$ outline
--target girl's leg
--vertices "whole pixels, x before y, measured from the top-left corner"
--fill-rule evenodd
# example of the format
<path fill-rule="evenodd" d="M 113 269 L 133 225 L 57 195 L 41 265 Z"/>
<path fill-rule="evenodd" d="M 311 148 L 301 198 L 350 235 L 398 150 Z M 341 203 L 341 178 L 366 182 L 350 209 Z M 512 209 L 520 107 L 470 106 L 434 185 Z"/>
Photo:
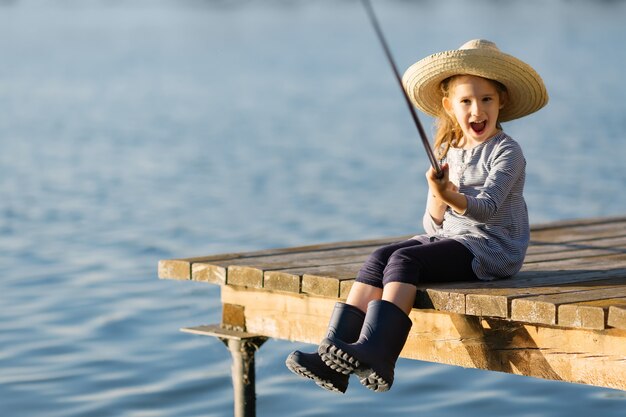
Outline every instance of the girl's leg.
<path fill-rule="evenodd" d="M 359 274 L 360 277 L 351 289 L 346 303 L 337 303 L 330 319 L 327 336 L 350 343 L 356 342 L 360 334 L 368 303 L 373 300 L 380 300 L 383 290 L 383 272 L 389 258 L 396 249 L 420 243 L 415 241 L 406 241 L 378 249 L 370 256 Z M 340 373 L 335 367 L 330 367 L 325 364 L 317 353 L 306 353 L 296 350 L 290 354 L 286 360 L 286 366 L 296 374 L 311 379 L 324 389 L 340 392 L 345 392 L 348 386 L 349 374 Z"/>
<path fill-rule="evenodd" d="M 381 299 L 383 293 L 383 289 L 367 284 L 359 282 L 355 282 L 352 286 L 349 293 L 347 298 L 346 303 L 355 307 L 359 308 L 361 311 L 366 312 L 369 302 L 377 299 Z"/>
<path fill-rule="evenodd" d="M 401 309 L 404 313 L 408 315 L 413 307 L 415 300 L 417 288 L 415 285 L 401 282 L 389 282 L 384 288 L 381 299 L 386 301 L 391 302 Z"/>
<path fill-rule="evenodd" d="M 422 242 L 415 239 L 409 239 L 409 240 L 393 243 L 379 248 L 372 252 L 362 266 L 359 271 L 356 278 L 356 283 L 362 283 L 382 289 L 383 287 L 383 276 L 389 260 L 396 251 L 405 248 L 422 245 Z"/>
<path fill-rule="evenodd" d="M 384 287 L 382 299 L 393 303 L 408 314 L 413 307 L 418 283 L 464 281 L 477 279 L 472 269 L 473 254 L 462 244 L 452 239 L 446 239 L 418 246 L 405 247 L 395 251 L 389 259 L 384 272 L 383 283 Z"/>
<path fill-rule="evenodd" d="M 408 336 L 412 323 L 408 315 L 413 306 L 418 282 L 444 282 L 477 279 L 472 270 L 473 255 L 465 246 L 453 240 L 443 240 L 398 249 L 389 258 L 384 271 L 382 299 L 373 301 L 369 304 L 360 337 L 355 343 L 346 343 L 331 336 L 323 340 L 318 351 L 325 363 L 338 369 L 347 374 L 355 372 L 364 386 L 375 391 L 387 391 L 393 383 L 395 364 Z"/>
<path fill-rule="evenodd" d="M 346 303 L 356 307 L 365 312 L 370 301 L 376 300 L 380 300 L 383 294 L 383 278 L 385 269 L 390 258 L 397 250 L 422 244 L 421 242 L 413 239 L 410 239 L 381 247 L 375 250 L 368 258 L 361 268 L 347 298 Z"/>

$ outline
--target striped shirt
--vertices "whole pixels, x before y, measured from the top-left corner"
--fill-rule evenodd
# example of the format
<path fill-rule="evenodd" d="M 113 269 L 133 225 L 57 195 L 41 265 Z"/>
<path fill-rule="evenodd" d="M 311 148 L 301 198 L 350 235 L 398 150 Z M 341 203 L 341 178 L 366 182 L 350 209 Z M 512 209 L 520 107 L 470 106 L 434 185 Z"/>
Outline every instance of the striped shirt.
<path fill-rule="evenodd" d="M 449 208 L 445 211 L 443 224 L 437 226 L 426 209 L 423 222 L 427 235 L 439 238 L 451 238 L 465 245 L 474 254 L 473 269 L 479 280 L 490 280 L 512 276 L 521 269 L 529 242 L 529 227 L 527 207 L 523 195 L 526 162 L 521 148 L 517 142 L 503 132 L 499 132 L 490 139 L 471 149 L 450 148 L 446 157 L 450 170 L 450 180 L 459 186 L 459 191 L 467 197 L 467 208 L 465 214 L 459 215 Z"/>

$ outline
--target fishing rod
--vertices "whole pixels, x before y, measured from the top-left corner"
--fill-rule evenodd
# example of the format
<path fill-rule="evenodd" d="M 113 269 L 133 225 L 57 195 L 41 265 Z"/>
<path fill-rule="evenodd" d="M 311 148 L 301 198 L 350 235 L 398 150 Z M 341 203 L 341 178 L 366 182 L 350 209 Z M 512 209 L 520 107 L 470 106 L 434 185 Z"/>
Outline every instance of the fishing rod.
<path fill-rule="evenodd" d="M 397 68 L 379 24 L 373 9 L 369 0 L 362 0 L 362 2 L 383 48 L 388 61 L 392 68 L 399 85 L 420 136 L 431 165 L 436 172 L 436 177 L 440 179 L 444 175 L 440 165 L 436 158 L 427 138 L 426 134 L 413 105 L 410 100 L 403 86 L 401 77 Z"/>

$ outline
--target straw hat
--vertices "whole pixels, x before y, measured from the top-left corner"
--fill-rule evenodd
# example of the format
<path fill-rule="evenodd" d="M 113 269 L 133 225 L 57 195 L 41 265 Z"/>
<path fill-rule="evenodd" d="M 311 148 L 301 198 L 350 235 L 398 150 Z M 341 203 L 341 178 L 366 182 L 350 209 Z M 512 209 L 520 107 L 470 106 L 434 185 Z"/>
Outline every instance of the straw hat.
<path fill-rule="evenodd" d="M 519 118 L 532 113 L 545 106 L 548 101 L 548 95 L 542 79 L 532 67 L 520 60 L 499 50 L 495 43 L 485 40 L 471 40 L 463 45 L 457 50 L 445 51 L 431 55 L 417 62 L 408 68 L 403 76 L 404 87 L 414 105 L 424 112 L 436 117 L 442 102 L 442 93 L 440 89 L 440 83 L 447 78 L 456 75 L 474 75 L 498 81 L 508 89 L 508 99 L 499 116 L 499 121 L 507 121 Z"/>

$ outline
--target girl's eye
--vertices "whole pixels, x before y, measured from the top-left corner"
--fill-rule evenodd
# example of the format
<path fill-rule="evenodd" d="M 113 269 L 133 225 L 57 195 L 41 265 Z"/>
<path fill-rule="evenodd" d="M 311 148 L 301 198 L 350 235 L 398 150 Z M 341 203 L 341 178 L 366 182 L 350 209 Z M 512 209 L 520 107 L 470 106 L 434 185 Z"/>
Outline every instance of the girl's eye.
<path fill-rule="evenodd" d="M 466 104 L 466 105 L 471 103 L 472 102 L 468 99 L 462 99 L 461 102 L 462 104 Z"/>
<path fill-rule="evenodd" d="M 482 99 L 484 100 L 482 101 L 487 102 L 491 101 L 494 99 L 491 97 L 486 97 Z"/>

